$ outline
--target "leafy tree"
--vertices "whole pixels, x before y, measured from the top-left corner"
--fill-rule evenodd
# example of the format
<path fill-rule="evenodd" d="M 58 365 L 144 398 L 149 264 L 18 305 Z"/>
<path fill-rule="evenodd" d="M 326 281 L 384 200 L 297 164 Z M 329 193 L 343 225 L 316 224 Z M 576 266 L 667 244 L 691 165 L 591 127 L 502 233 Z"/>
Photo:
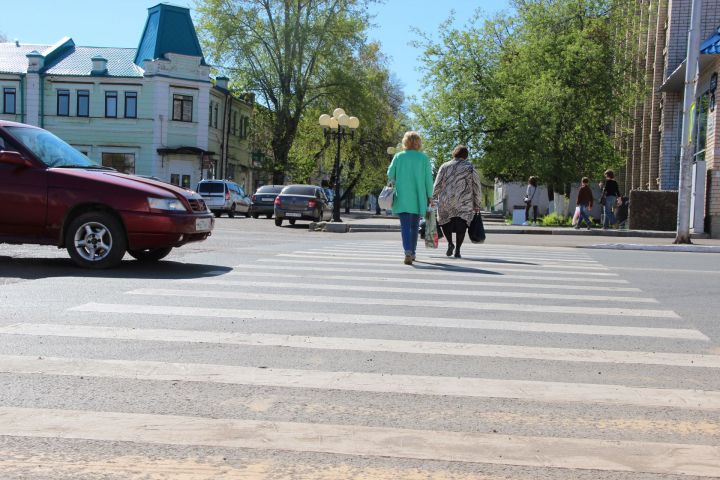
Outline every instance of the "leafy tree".
<path fill-rule="evenodd" d="M 227 66 L 236 83 L 258 94 L 258 98 L 267 108 L 272 134 L 271 146 L 274 159 L 274 183 L 283 183 L 288 165 L 289 155 L 305 110 L 328 94 L 336 85 L 332 82 L 338 78 L 337 70 L 347 66 L 347 61 L 362 43 L 367 25 L 367 5 L 370 0 L 199 0 L 198 8 L 200 32 L 213 60 Z"/>

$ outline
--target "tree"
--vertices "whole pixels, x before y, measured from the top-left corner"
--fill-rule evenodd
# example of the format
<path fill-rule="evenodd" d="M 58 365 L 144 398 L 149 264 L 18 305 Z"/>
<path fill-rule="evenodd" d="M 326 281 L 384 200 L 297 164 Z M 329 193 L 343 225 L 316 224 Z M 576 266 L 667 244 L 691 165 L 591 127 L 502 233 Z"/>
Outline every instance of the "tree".
<path fill-rule="evenodd" d="M 337 70 L 343 68 L 363 41 L 367 23 L 367 0 L 202 0 L 198 7 L 200 31 L 213 59 L 228 68 L 236 83 L 258 94 L 258 99 L 267 107 L 272 134 L 271 144 L 274 161 L 273 183 L 283 183 L 287 172 L 289 155 L 304 113 L 308 107 L 324 97 L 337 85 L 333 83 Z"/>

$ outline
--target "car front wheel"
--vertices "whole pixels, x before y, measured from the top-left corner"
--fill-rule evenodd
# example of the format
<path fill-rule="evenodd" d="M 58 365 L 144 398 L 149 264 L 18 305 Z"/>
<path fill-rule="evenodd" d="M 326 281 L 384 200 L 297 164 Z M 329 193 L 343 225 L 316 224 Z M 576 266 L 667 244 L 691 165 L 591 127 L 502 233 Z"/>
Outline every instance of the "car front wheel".
<path fill-rule="evenodd" d="M 65 233 L 65 246 L 71 258 L 77 265 L 86 268 L 101 269 L 117 266 L 121 262 L 127 247 L 126 235 L 120 222 L 112 215 L 102 212 L 88 212 L 78 216 L 70 222 Z"/>
<path fill-rule="evenodd" d="M 257 214 L 252 214 L 252 218 L 254 219 L 258 219 L 259 215 Z"/>
<path fill-rule="evenodd" d="M 128 253 L 137 260 L 141 262 L 155 262 L 160 260 L 166 257 L 172 251 L 172 247 L 167 247 L 163 248 L 158 248 L 135 250 L 128 250 Z"/>
<path fill-rule="evenodd" d="M 271 214 L 267 214 L 266 217 L 267 219 L 271 219 L 273 215 Z"/>

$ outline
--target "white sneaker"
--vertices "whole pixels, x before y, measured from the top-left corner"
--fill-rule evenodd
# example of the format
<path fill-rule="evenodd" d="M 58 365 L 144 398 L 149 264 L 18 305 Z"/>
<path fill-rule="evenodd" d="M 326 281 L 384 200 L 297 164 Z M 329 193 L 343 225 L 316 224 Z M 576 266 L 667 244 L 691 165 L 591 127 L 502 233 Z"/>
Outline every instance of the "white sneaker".
<path fill-rule="evenodd" d="M 523 223 L 522 226 L 528 226 L 530 225 L 529 222 L 527 222 L 527 221 Z"/>

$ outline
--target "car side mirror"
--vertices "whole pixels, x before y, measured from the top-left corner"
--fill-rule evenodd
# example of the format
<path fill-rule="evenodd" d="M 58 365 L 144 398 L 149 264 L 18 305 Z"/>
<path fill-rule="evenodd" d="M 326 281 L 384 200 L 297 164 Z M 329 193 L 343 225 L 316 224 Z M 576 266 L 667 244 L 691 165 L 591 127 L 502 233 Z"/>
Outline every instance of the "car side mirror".
<path fill-rule="evenodd" d="M 30 167 L 32 164 L 24 157 L 18 152 L 12 151 L 6 151 L 2 150 L 4 151 L 0 151 L 0 163 L 9 165 L 13 165 L 19 167 Z"/>

